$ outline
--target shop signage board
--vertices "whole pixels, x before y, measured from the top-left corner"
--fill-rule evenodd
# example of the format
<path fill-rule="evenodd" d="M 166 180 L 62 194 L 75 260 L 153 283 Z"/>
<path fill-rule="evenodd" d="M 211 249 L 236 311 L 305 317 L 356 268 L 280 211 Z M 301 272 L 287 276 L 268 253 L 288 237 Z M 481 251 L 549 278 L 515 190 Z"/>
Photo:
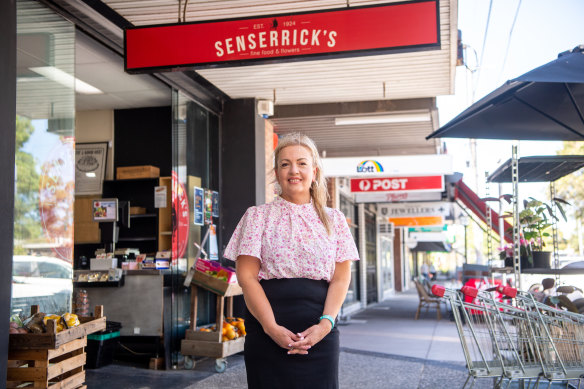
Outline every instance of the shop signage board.
<path fill-rule="evenodd" d="M 362 192 L 354 193 L 354 201 L 357 203 L 374 203 L 397 202 L 409 202 L 432 201 L 437 201 L 441 200 L 442 194 L 438 191 L 434 192 Z"/>
<path fill-rule="evenodd" d="M 193 210 L 194 209 L 193 221 L 195 225 L 200 225 L 200 226 L 204 225 L 204 214 L 203 210 L 204 206 L 204 192 L 203 188 L 194 187 L 194 194 L 193 198 L 194 204 Z"/>
<path fill-rule="evenodd" d="M 378 207 L 380 216 L 383 222 L 387 222 L 394 223 L 395 227 L 433 226 L 443 226 L 446 217 L 451 214 L 452 208 L 450 203 L 440 202 L 429 202 L 425 203 L 411 203 L 385 204 Z"/>
<path fill-rule="evenodd" d="M 75 195 L 84 195 L 101 194 L 103 190 L 103 182 L 105 174 L 105 167 L 107 158 L 108 142 L 99 142 L 95 143 L 75 143 Z"/>
<path fill-rule="evenodd" d="M 407 230 L 411 233 L 432 232 L 438 232 L 447 231 L 447 225 L 445 224 L 442 226 L 420 227 L 411 227 Z"/>
<path fill-rule="evenodd" d="M 391 156 L 390 156 L 323 158 L 322 160 L 324 173 L 326 177 L 386 177 L 390 176 L 395 177 L 447 175 L 453 174 L 453 165 L 452 156 L 445 154 L 440 155 Z"/>
<path fill-rule="evenodd" d="M 443 176 L 417 176 L 415 177 L 385 177 L 363 178 L 353 178 L 350 180 L 351 192 L 403 192 L 444 191 L 444 180 Z"/>
<path fill-rule="evenodd" d="M 129 72 L 175 70 L 180 68 L 230 66 L 297 60 L 348 57 L 434 49 L 440 49 L 439 18 L 439 0 L 419 0 L 421 1 L 389 3 L 369 6 L 349 7 L 320 11 L 260 16 L 249 18 L 227 19 L 175 24 L 133 27 L 125 29 L 125 69 Z"/>

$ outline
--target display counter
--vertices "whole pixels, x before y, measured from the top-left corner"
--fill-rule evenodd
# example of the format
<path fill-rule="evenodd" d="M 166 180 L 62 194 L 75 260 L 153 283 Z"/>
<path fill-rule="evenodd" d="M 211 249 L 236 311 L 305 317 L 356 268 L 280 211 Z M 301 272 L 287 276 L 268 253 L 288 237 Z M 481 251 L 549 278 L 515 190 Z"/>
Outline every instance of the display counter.
<path fill-rule="evenodd" d="M 163 336 L 164 286 L 164 273 L 160 270 L 124 270 L 121 283 L 115 282 L 76 282 L 74 285 L 76 289 L 85 289 L 91 305 L 102 305 L 108 308 L 108 319 L 122 323 L 121 336 L 139 335 L 144 336 Z"/>

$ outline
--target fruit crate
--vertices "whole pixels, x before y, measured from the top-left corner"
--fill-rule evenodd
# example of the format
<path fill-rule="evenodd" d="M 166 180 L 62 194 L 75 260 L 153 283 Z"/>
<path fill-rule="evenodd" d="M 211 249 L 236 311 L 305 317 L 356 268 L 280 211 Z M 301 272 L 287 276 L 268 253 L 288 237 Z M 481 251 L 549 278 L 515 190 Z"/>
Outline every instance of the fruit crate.
<path fill-rule="evenodd" d="M 218 295 L 226 297 L 238 295 L 242 294 L 242 290 L 238 283 L 229 283 L 220 279 L 206 274 L 202 272 L 197 270 L 194 274 L 192 281 L 192 284 L 202 287 Z"/>
<path fill-rule="evenodd" d="M 47 322 L 47 332 L 40 334 L 10 334 L 9 339 L 7 378 L 7 388 L 50 388 L 54 389 L 77 388 L 85 388 L 85 372 L 84 368 L 86 361 L 85 348 L 87 344 L 87 334 L 105 329 L 106 319 L 103 315 L 103 306 L 95 306 L 95 317 L 79 317 L 81 325 L 57 333 L 55 323 L 52 319 Z M 38 313 L 38 306 L 31 306 L 31 314 Z"/>
<path fill-rule="evenodd" d="M 217 372 L 224 373 L 226 366 L 226 357 L 237 353 L 243 351 L 244 341 L 244 337 L 240 337 L 229 341 L 222 341 L 222 326 L 224 319 L 224 310 L 227 317 L 233 316 L 233 297 L 242 294 L 241 287 L 236 283 L 228 283 L 198 271 L 196 271 L 192 280 L 191 287 L 191 327 L 186 330 L 185 337 L 181 342 L 181 352 L 185 357 L 185 368 L 192 369 L 195 367 L 195 362 L 192 357 L 196 356 L 216 358 L 216 362 L 215 367 Z M 216 331 L 208 332 L 204 332 L 196 331 L 198 295 L 198 288 L 200 287 L 209 290 L 217 295 L 216 318 Z"/>

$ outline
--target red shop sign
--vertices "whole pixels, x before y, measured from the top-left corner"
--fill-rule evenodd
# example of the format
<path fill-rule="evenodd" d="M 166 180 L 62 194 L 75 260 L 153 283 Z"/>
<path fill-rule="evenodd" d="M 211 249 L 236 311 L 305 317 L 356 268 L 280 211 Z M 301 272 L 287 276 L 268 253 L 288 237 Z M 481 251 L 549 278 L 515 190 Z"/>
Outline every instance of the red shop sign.
<path fill-rule="evenodd" d="M 393 51 L 410 51 L 440 47 L 439 32 L 439 12 L 437 0 L 423 0 L 413 2 L 344 8 L 324 11 L 274 15 L 251 18 L 229 19 L 189 23 L 134 27 L 125 30 L 125 69 L 129 72 L 149 71 L 197 66 L 201 67 L 223 65 L 239 66 L 247 63 L 270 62 L 302 58 L 343 57 L 364 55 L 383 54 Z"/>
<path fill-rule="evenodd" d="M 172 244 L 172 260 L 173 262 L 184 256 L 187 247 L 189 236 L 189 203 L 187 193 L 176 172 L 172 171 L 172 214 L 173 219 Z"/>
<path fill-rule="evenodd" d="M 416 177 L 388 177 L 366 178 L 357 178 L 351 179 L 351 192 L 398 192 L 421 191 L 440 191 L 444 190 L 444 185 L 443 176 L 420 176 Z"/>

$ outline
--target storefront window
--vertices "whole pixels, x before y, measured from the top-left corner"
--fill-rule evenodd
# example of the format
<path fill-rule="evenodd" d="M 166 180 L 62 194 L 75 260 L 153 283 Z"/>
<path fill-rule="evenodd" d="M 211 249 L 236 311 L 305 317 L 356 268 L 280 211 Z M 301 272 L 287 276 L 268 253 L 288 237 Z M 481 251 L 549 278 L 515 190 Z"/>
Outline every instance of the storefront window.
<path fill-rule="evenodd" d="M 200 257 L 211 259 L 218 259 L 219 235 L 215 233 L 220 227 L 218 204 L 219 176 L 219 124 L 217 116 L 200 106 L 183 94 L 173 90 L 173 125 L 172 148 L 173 169 L 172 178 L 173 206 L 173 259 L 177 258 L 177 263 L 184 263 L 187 269 L 194 263 L 201 247 Z M 184 287 L 183 269 L 178 265 L 174 275 L 172 311 L 172 357 L 174 366 L 179 363 L 180 340 L 184 339 L 185 331 L 190 325 L 190 289 Z M 209 323 L 215 316 L 215 299 L 212 294 L 199 289 L 197 305 L 197 325 Z"/>
<path fill-rule="evenodd" d="M 387 235 L 381 234 L 380 237 L 380 255 L 379 255 L 381 263 L 380 262 L 381 270 L 381 286 L 384 293 L 384 298 L 386 297 L 385 293 L 393 290 L 393 242 L 394 240 L 393 235 Z"/>
<path fill-rule="evenodd" d="M 339 207 L 345 216 L 355 243 L 358 248 L 358 235 L 357 226 L 355 223 L 355 207 L 351 200 L 345 196 L 341 194 L 340 199 Z M 359 300 L 359 269 L 358 262 L 351 261 L 351 281 L 345 301 L 345 304 L 353 303 Z"/>
<path fill-rule="evenodd" d="M 73 215 L 75 182 L 74 151 L 75 95 L 74 59 L 75 29 L 72 24 L 37 2 L 17 0 L 17 94 L 14 232 L 14 247 L 11 313 L 28 316 L 31 304 L 38 304 L 41 311 L 49 313 L 62 313 L 71 310 L 73 239 Z"/>

